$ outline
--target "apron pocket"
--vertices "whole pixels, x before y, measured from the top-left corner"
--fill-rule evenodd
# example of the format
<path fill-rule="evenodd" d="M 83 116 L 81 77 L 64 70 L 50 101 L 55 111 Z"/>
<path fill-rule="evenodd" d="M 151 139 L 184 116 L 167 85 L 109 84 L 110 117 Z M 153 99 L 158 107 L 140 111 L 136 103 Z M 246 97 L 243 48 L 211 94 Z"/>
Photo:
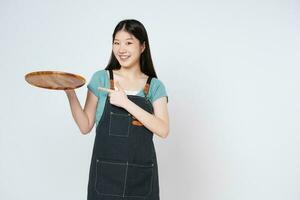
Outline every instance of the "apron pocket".
<path fill-rule="evenodd" d="M 112 112 L 110 114 L 109 134 L 109 135 L 113 136 L 128 137 L 129 135 L 129 130 L 130 126 L 131 118 L 129 114 L 124 114 Z"/>
<path fill-rule="evenodd" d="M 126 167 L 127 169 L 126 163 L 119 163 L 104 161 L 97 160 L 96 167 L 96 171 L 95 190 L 96 190 L 98 194 L 113 196 L 123 196 L 124 194 L 124 190 L 126 171 Z"/>
<path fill-rule="evenodd" d="M 126 185 L 125 196 L 132 197 L 145 197 L 149 195 L 152 191 L 153 170 L 153 164 L 145 165 L 132 164 L 128 164 L 128 167 L 126 181 Z"/>

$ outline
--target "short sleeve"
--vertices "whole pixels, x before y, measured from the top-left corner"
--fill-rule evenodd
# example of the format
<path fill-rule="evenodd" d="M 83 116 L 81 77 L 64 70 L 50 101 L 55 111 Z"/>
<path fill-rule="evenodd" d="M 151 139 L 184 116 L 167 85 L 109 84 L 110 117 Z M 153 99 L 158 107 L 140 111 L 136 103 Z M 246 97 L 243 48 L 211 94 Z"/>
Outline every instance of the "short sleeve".
<path fill-rule="evenodd" d="M 103 85 L 103 76 L 105 76 L 105 70 L 102 70 L 95 72 L 89 82 L 87 86 L 87 87 L 93 94 L 99 98 L 99 92 L 98 87 L 102 85 Z"/>
<path fill-rule="evenodd" d="M 150 90 L 152 94 L 151 97 L 152 95 L 152 102 L 153 102 L 158 99 L 162 97 L 166 97 L 167 99 L 167 103 L 168 101 L 168 97 L 165 86 L 163 83 L 163 82 L 156 78 L 153 78 L 151 84 Z"/>

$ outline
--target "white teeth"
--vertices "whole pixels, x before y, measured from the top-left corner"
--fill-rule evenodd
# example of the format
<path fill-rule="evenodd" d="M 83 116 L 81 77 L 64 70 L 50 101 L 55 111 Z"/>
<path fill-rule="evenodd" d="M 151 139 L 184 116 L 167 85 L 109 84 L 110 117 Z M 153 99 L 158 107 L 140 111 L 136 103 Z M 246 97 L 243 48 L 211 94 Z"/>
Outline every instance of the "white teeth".
<path fill-rule="evenodd" d="M 118 56 L 122 59 L 126 59 L 130 57 L 129 56 Z"/>

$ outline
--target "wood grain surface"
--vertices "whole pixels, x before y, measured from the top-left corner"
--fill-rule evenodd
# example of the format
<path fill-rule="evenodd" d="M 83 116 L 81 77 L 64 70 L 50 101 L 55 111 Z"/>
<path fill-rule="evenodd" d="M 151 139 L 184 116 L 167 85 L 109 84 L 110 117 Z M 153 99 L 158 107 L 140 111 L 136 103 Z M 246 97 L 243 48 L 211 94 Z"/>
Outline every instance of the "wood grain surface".
<path fill-rule="evenodd" d="M 34 86 L 47 89 L 58 90 L 62 90 L 75 89 L 80 87 L 84 85 L 86 81 L 85 80 L 82 76 L 70 73 L 65 72 L 53 71 L 35 71 L 37 72 L 32 72 L 25 75 L 25 80 L 30 84 Z"/>

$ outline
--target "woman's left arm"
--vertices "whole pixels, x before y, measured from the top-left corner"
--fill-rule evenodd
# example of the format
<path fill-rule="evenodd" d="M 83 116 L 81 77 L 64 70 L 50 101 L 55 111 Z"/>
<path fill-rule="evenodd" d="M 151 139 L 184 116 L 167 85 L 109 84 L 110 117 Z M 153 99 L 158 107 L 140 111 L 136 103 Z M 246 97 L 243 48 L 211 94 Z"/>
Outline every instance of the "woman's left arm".
<path fill-rule="evenodd" d="M 154 114 L 152 114 L 146 111 L 127 98 L 127 96 L 125 92 L 119 84 L 117 81 L 115 85 L 117 88 L 116 90 L 112 90 L 107 88 L 103 88 L 99 87 L 98 89 L 102 90 L 103 91 L 109 92 L 110 99 L 110 103 L 117 106 L 122 107 L 128 111 L 130 113 L 137 119 L 147 128 L 152 132 L 162 138 L 166 138 L 168 136 L 169 132 L 169 119 L 167 105 L 167 97 L 162 97 L 156 100 L 151 104 L 153 104 Z"/>

